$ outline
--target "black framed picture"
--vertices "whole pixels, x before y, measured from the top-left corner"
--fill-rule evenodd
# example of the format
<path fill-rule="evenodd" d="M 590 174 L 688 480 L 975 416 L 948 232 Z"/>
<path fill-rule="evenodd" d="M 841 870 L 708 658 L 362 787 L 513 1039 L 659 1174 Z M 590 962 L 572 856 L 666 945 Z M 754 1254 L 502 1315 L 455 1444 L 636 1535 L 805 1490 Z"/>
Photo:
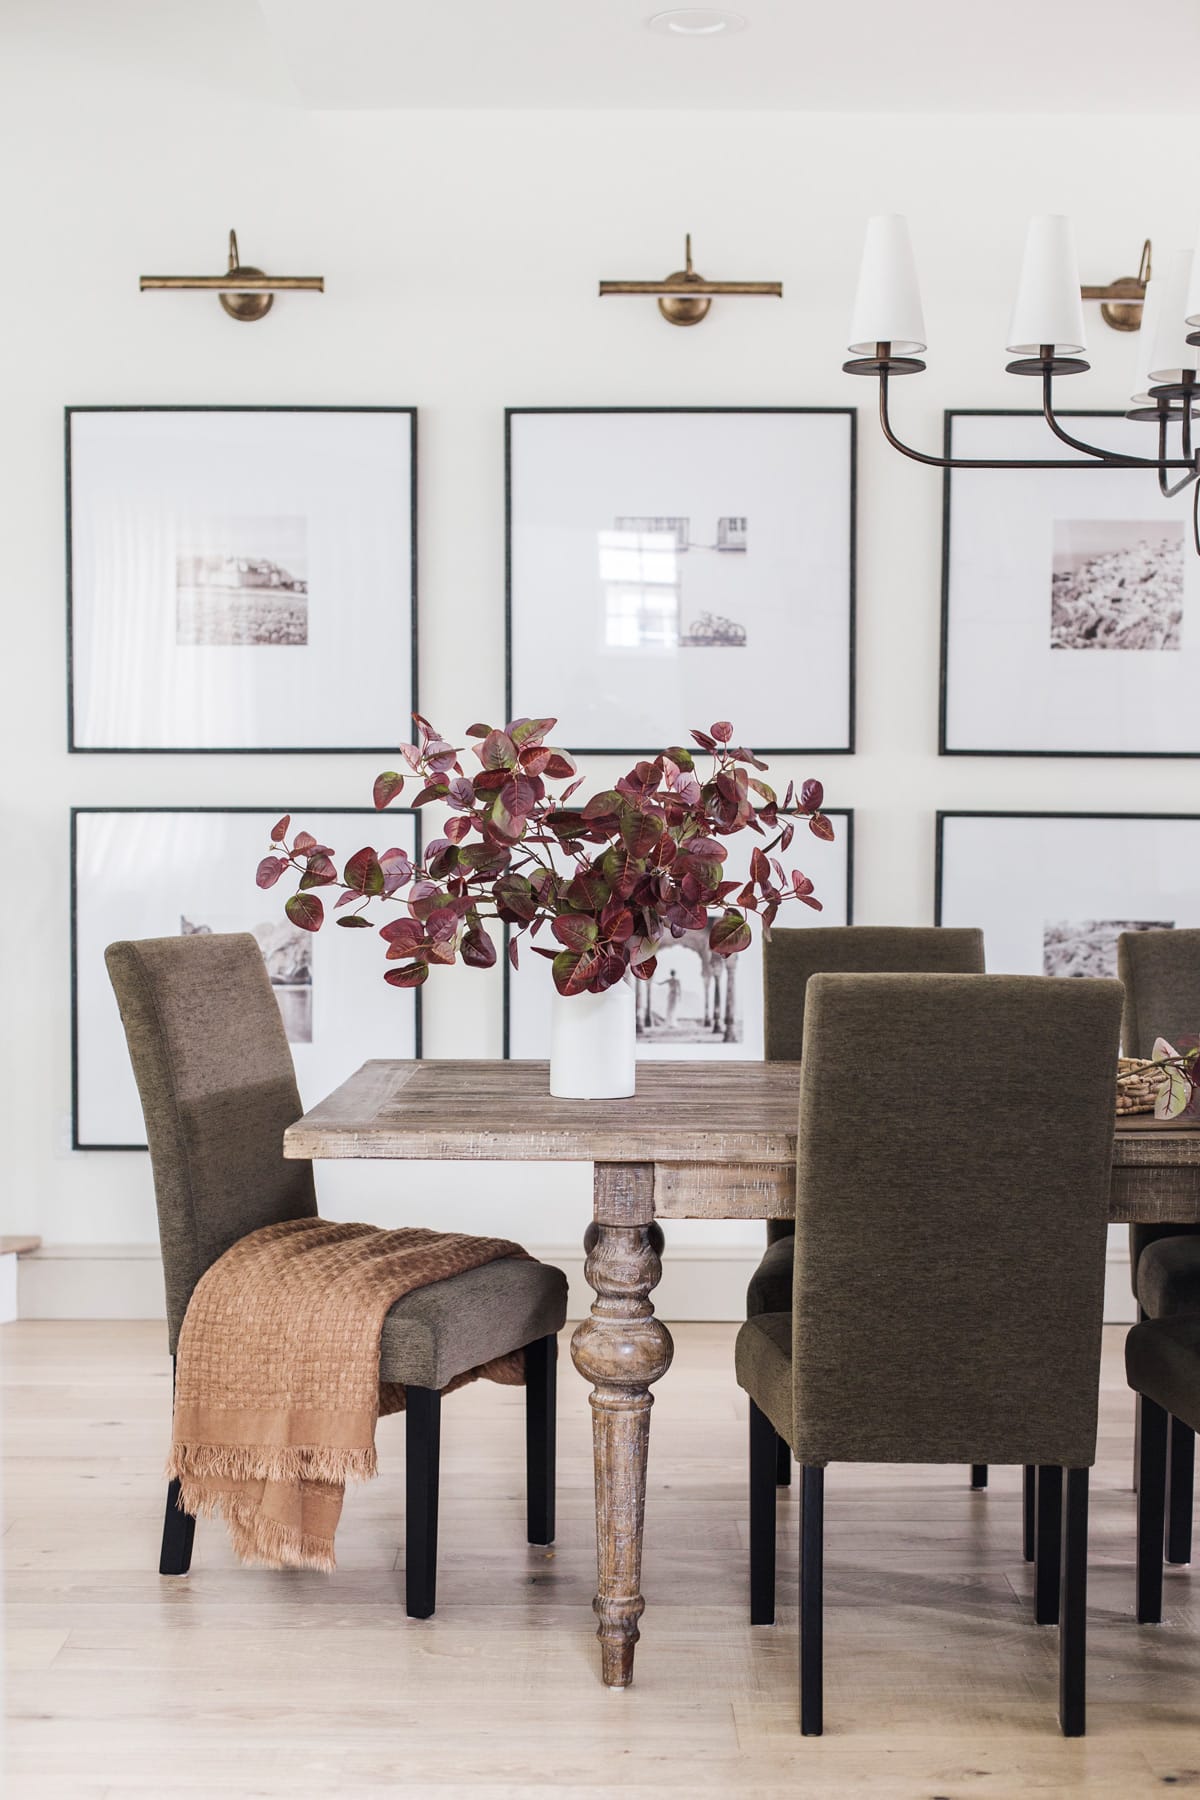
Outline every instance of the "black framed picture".
<path fill-rule="evenodd" d="M 1062 457 L 1062 470 L 949 471 L 945 473 L 939 752 L 950 755 L 1177 757 L 1200 755 L 1200 713 L 1193 700 L 1200 687 L 1200 560 L 1191 548 L 1191 492 L 1164 500 L 1151 470 L 1087 470 L 1088 460 L 1053 439 L 1040 412 L 954 411 L 945 415 L 945 453 L 969 458 Z M 1061 414 L 1079 436 L 1127 454 L 1153 455 L 1158 445 L 1154 427 L 1111 412 Z"/>
<path fill-rule="evenodd" d="M 405 737 L 416 701 L 416 410 L 390 407 L 111 406 L 66 408 L 68 663 L 68 748 L 74 752 L 380 752 Z"/>
<path fill-rule="evenodd" d="M 311 1107 L 371 1057 L 415 1057 L 421 1055 L 421 994 L 386 984 L 381 945 L 362 942 L 362 932 L 336 930 L 330 921 L 317 934 L 300 930 L 285 917 L 284 900 L 297 886 L 286 878 L 270 891 L 257 888 L 254 871 L 270 847 L 270 828 L 289 809 L 295 826 L 336 849 L 340 864 L 365 842 L 402 848 L 415 860 L 419 851 L 419 818 L 411 809 L 391 808 L 385 818 L 372 808 L 80 807 L 71 812 L 71 893 L 73 1144 L 76 1149 L 145 1149 L 142 1115 L 117 1006 L 104 963 L 104 949 L 115 940 L 249 930 L 260 944 L 289 1039 L 303 1104 Z"/>
<path fill-rule="evenodd" d="M 708 948 L 706 932 L 689 932 L 660 951 L 653 980 L 635 984 L 638 1060 L 761 1060 L 764 1053 L 762 928 L 754 924 L 752 945 L 732 958 L 715 957 Z M 783 906 L 776 928 L 848 925 L 852 923 L 854 819 L 853 810 L 824 809 L 836 832 L 832 843 L 798 832 L 786 857 L 787 868 L 798 867 L 811 878 L 823 908 L 819 913 L 800 903 Z M 527 936 L 521 940 L 518 970 L 504 958 L 504 1057 L 545 1061 L 549 1054 L 553 983 L 550 962 L 535 953 Z M 730 869 L 735 870 L 740 841 L 732 840 Z M 748 870 L 749 845 L 741 853 Z"/>
<path fill-rule="evenodd" d="M 855 525 L 856 412 L 848 408 L 511 408 L 506 415 L 507 716 L 557 716 L 560 742 L 578 753 L 650 754 L 713 719 L 732 719 L 738 737 L 760 752 L 837 754 L 854 749 Z"/>
<path fill-rule="evenodd" d="M 1200 927 L 1200 815 L 1045 812 L 945 812 L 937 813 L 936 924 L 983 929 L 988 972 L 1084 976 L 1116 976 L 1116 940 L 1122 932 Z"/>

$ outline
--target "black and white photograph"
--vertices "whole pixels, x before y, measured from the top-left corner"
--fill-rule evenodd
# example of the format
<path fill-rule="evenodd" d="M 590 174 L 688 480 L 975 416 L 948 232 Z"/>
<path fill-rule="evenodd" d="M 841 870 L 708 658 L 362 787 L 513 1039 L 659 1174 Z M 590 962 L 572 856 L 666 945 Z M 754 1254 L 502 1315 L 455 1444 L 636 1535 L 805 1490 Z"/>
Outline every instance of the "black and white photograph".
<path fill-rule="evenodd" d="M 1045 923 L 1043 939 L 1043 973 L 1050 976 L 1116 977 L 1118 967 L 1117 940 L 1123 933 L 1173 929 L 1174 920 L 1058 920 Z"/>
<path fill-rule="evenodd" d="M 118 1010 L 104 962 L 105 946 L 118 940 L 249 931 L 259 945 L 291 1046 L 302 1102 L 310 1106 L 371 1057 L 419 1056 L 421 995 L 386 984 L 384 946 L 372 933 L 335 929 L 330 914 L 317 934 L 299 930 L 285 917 L 285 902 L 298 880 L 287 876 L 266 892 L 255 884 L 256 865 L 269 848 L 271 826 L 289 809 L 296 829 L 306 829 L 336 850 L 339 866 L 361 846 L 399 847 L 416 856 L 417 814 L 393 807 L 383 816 L 371 808 L 327 810 L 277 806 L 271 811 L 240 808 L 79 808 L 72 813 L 74 1136 L 77 1149 L 144 1148 L 142 1116 Z M 377 905 L 380 924 L 397 912 Z"/>
<path fill-rule="evenodd" d="M 557 713 L 560 739 L 570 750 L 640 753 L 658 750 L 667 719 L 679 737 L 698 721 L 728 716 L 759 751 L 847 751 L 853 748 L 854 427 L 852 414 L 842 409 L 513 409 L 508 416 L 509 715 Z M 561 656 L 566 639 L 576 654 Z"/>
<path fill-rule="evenodd" d="M 305 645 L 308 640 L 307 522 L 300 518 L 283 520 L 235 520 L 215 522 L 176 553 L 177 643 L 184 645 Z"/>
<path fill-rule="evenodd" d="M 712 954 L 705 931 L 690 932 L 660 948 L 654 977 L 634 983 L 638 1060 L 760 1060 L 763 1055 L 763 942 L 760 921 L 751 919 L 752 945 L 728 959 Z M 799 903 L 783 905 L 775 929 L 851 924 L 852 916 L 853 854 L 853 811 L 825 809 L 836 831 L 832 844 L 799 830 L 784 861 L 810 876 L 823 907 L 819 913 Z M 505 1054 L 511 1058 L 541 1060 L 549 1056 L 553 987 L 550 962 L 533 951 L 527 936 L 519 944 L 520 964 L 515 972 L 505 957 Z M 733 855 L 748 859 L 749 852 L 734 841 Z"/>
<path fill-rule="evenodd" d="M 1159 651 L 1180 649 L 1184 586 L 1184 524 L 1181 519 L 1103 520 L 1057 519 L 1054 523 L 1051 595 L 1051 647 L 1062 651 Z"/>
<path fill-rule="evenodd" d="M 942 812 L 937 825 L 937 924 L 952 927 L 979 927 L 983 931 L 988 972 L 1069 977 L 1117 975 L 1117 940 L 1122 933 L 1200 928 L 1200 815 Z"/>
<path fill-rule="evenodd" d="M 1192 698 L 1200 688 L 1200 643 L 1195 626 L 1200 597 L 1200 562 L 1190 551 L 1192 493 L 1163 499 L 1142 469 L 1108 469 L 1102 473 L 1065 465 L 1062 470 L 1007 470 L 999 502 L 993 473 L 960 469 L 946 474 L 943 585 L 941 752 L 961 755 L 1200 756 L 1200 716 Z M 958 458 L 1058 457 L 1070 466 L 1087 460 L 1052 440 L 1039 413 L 953 412 L 946 415 L 946 449 Z M 1064 416 L 1067 429 L 1121 453 L 1143 455 L 1153 448 L 1144 423 L 1105 413 Z"/>
<path fill-rule="evenodd" d="M 69 748 L 74 751 L 385 752 L 403 737 L 416 702 L 416 414 L 412 408 L 232 407 L 127 407 L 67 408 L 69 684 Z"/>

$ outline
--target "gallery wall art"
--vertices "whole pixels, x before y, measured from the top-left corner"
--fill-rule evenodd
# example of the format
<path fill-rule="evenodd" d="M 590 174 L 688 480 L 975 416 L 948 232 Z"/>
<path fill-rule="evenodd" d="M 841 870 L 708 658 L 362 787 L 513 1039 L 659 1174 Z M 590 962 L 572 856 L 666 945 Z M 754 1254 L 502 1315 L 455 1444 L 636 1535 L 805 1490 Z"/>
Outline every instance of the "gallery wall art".
<path fill-rule="evenodd" d="M 72 751 L 380 752 L 403 736 L 416 701 L 416 414 L 412 408 L 104 407 L 67 410 L 68 740 Z"/>
<path fill-rule="evenodd" d="M 764 1056 L 762 927 L 754 920 L 751 947 L 730 958 L 717 957 L 709 950 L 706 932 L 689 932 L 663 946 L 653 980 L 635 984 L 637 1049 L 638 1060 L 759 1060 Z M 777 924 L 780 929 L 852 923 L 853 860 L 853 811 L 824 809 L 835 829 L 834 841 L 824 842 L 799 831 L 785 859 L 810 877 L 824 908 L 818 913 L 799 903 L 783 906 Z M 543 1061 L 549 1054 L 553 984 L 550 962 L 536 953 L 527 939 L 520 943 L 520 965 L 515 971 L 505 957 L 505 1056 Z M 740 875 L 748 870 L 749 849 L 731 847 L 729 873 Z"/>
<path fill-rule="evenodd" d="M 1200 815 L 942 812 L 937 821 L 937 924 L 982 928 L 988 972 L 1062 976 L 1116 976 L 1117 939 L 1122 932 L 1200 927 Z"/>
<path fill-rule="evenodd" d="M 1165 500 L 1144 470 L 1086 472 L 1086 460 L 1052 439 L 1040 413 L 952 412 L 946 415 L 946 452 L 958 457 L 1063 456 L 1063 470 L 946 472 L 944 494 L 941 750 L 944 754 L 1108 756 L 1200 756 L 1200 712 L 1193 700 L 1200 687 L 1200 561 L 1190 551 L 1192 494 Z M 1124 453 L 1151 455 L 1157 442 L 1154 428 L 1114 413 L 1063 415 L 1088 420 L 1086 435 Z"/>
<path fill-rule="evenodd" d="M 850 752 L 854 746 L 855 416 L 852 409 L 561 408 L 509 410 L 507 424 L 508 715 L 558 715 L 563 745 L 577 752 L 655 753 L 662 747 L 663 720 L 729 718 L 758 752 Z"/>
<path fill-rule="evenodd" d="M 285 917 L 283 892 L 258 889 L 254 871 L 268 849 L 271 828 L 285 808 L 75 808 L 71 818 L 74 1143 L 80 1149 L 145 1148 L 142 1115 L 119 1014 L 103 958 L 108 943 L 128 939 L 249 931 L 258 940 L 288 1034 L 303 1105 L 313 1106 L 368 1058 L 420 1056 L 420 995 L 386 985 L 379 959 L 365 953 L 357 932 L 328 929 L 316 934 L 299 930 Z M 388 844 L 418 854 L 418 818 L 412 811 L 392 809 L 384 822 L 374 809 L 293 809 L 316 837 L 348 856 L 365 841 L 381 843 L 380 830 L 386 826 Z"/>

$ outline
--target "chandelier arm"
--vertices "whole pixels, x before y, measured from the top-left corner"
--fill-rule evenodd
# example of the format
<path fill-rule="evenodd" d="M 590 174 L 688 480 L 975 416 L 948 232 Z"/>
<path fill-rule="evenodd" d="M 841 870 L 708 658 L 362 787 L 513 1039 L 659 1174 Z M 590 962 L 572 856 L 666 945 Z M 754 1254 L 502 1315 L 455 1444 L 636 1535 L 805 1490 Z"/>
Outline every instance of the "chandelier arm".
<path fill-rule="evenodd" d="M 1068 433 L 1054 416 L 1052 398 L 1052 376 L 1048 368 L 1043 373 L 1043 416 L 1054 435 L 1070 447 L 1088 456 L 1099 459 L 1098 466 L 1117 468 L 1143 468 L 1158 471 L 1161 480 L 1165 470 L 1171 468 L 1187 468 L 1195 472 L 1190 461 L 1186 462 L 1168 459 L 1166 453 L 1165 431 L 1160 434 L 1160 456 L 1154 459 L 1133 456 L 1090 445 Z"/>
<path fill-rule="evenodd" d="M 1158 480 L 1161 494 L 1165 498 L 1173 498 L 1188 487 L 1197 477 L 1198 471 L 1194 467 L 1176 483 L 1169 485 L 1166 474 L 1169 413 L 1164 403 L 1159 419 L 1159 471 Z M 1181 449 L 1186 457 L 1191 450 L 1190 395 L 1185 397 L 1185 406 L 1181 422 Z"/>
<path fill-rule="evenodd" d="M 947 458 L 924 453 L 907 445 L 897 437 L 890 423 L 888 403 L 888 376 L 886 368 L 879 371 L 879 411 L 881 427 L 886 440 L 893 448 L 910 459 L 929 466 L 953 470 L 1037 470 L 1098 469 L 1126 465 L 1122 462 L 1097 461 L 1094 456 L 1107 454 L 1102 452 L 1094 453 L 1091 461 L 1058 458 L 1052 459 L 1016 460 Z M 1146 459 L 1128 465 L 1158 468 L 1158 464 Z"/>

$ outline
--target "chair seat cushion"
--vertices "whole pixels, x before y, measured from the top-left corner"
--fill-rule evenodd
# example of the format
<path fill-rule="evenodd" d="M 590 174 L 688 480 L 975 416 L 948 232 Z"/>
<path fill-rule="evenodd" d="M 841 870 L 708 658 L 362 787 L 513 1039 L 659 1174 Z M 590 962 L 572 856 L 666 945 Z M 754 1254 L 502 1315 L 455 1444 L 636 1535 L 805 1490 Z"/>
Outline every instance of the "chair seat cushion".
<path fill-rule="evenodd" d="M 762 1313 L 749 1318 L 739 1331 L 735 1346 L 735 1368 L 738 1383 L 767 1417 L 779 1435 L 792 1445 L 793 1439 L 793 1386 L 792 1373 L 793 1317 L 790 1309 L 785 1312 Z"/>
<path fill-rule="evenodd" d="M 749 1282 L 747 1292 L 746 1307 L 748 1318 L 765 1313 L 791 1312 L 793 1303 L 793 1287 L 795 1239 L 793 1234 L 778 1239 L 770 1244 Z"/>
<path fill-rule="evenodd" d="M 1200 1236 L 1190 1235 L 1162 1236 L 1142 1249 L 1137 1268 L 1136 1292 L 1139 1302 L 1151 1319 L 1159 1319 L 1182 1313 L 1200 1313 Z"/>
<path fill-rule="evenodd" d="M 385 1317 L 381 1342 L 381 1380 L 436 1389 L 443 1389 L 453 1377 L 561 1329 L 566 1317 L 567 1281 L 556 1267 L 531 1260 L 509 1257 L 412 1292 L 394 1304 Z"/>
<path fill-rule="evenodd" d="M 1200 1313 L 1143 1322 L 1133 1327 L 1126 1338 L 1126 1369 L 1129 1386 L 1196 1430 L 1200 1430 Z"/>

